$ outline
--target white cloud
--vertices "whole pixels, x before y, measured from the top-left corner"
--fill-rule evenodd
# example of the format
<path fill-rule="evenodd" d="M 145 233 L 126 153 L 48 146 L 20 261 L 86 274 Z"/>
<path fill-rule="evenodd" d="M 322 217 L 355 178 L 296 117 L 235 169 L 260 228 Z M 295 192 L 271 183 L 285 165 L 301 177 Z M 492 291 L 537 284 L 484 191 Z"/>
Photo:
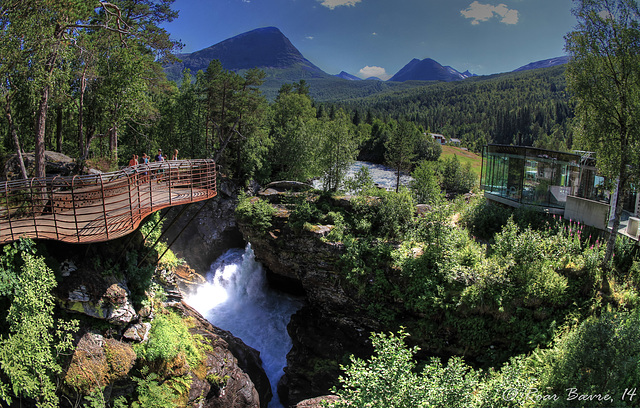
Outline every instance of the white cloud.
<path fill-rule="evenodd" d="M 389 79 L 392 75 L 387 74 L 385 69 L 381 67 L 373 66 L 365 66 L 364 68 L 360 69 L 359 73 L 363 78 L 376 77 L 380 79 L 385 80 Z"/>
<path fill-rule="evenodd" d="M 517 24 L 518 20 L 518 11 L 514 9 L 510 9 L 504 4 L 500 4 L 496 6 L 489 4 L 482 4 L 477 1 L 473 1 L 466 10 L 461 10 L 461 13 L 465 18 L 472 19 L 471 25 L 476 25 L 489 20 L 494 17 L 499 18 L 502 23 L 509 24 Z"/>
<path fill-rule="evenodd" d="M 305 38 L 308 40 L 312 40 L 316 37 L 312 36 L 306 36 Z"/>
<path fill-rule="evenodd" d="M 320 1 L 323 6 L 327 7 L 332 10 L 336 7 L 343 6 L 354 6 L 358 3 L 362 1 L 363 0 L 317 0 Z"/>

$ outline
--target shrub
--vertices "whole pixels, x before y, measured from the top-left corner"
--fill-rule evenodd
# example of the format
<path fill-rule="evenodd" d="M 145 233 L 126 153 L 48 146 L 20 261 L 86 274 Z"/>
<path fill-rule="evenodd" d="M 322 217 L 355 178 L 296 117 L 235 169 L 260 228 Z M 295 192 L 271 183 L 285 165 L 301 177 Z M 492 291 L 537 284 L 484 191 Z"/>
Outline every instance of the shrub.
<path fill-rule="evenodd" d="M 184 360 L 191 368 L 196 368 L 200 363 L 204 357 L 195 340 L 189 332 L 188 327 L 181 317 L 171 311 L 164 311 L 164 313 L 158 313 L 152 322 L 152 326 L 149 335 L 149 341 L 136 345 L 135 350 L 138 356 L 149 362 L 158 362 L 165 365 L 170 368 L 173 367 L 173 360 L 180 361 Z"/>
<path fill-rule="evenodd" d="M 418 349 L 415 347 L 409 348 L 405 345 L 406 333 L 401 331 L 396 335 L 372 334 L 371 339 L 374 349 L 374 355 L 366 361 L 351 356 L 351 362 L 348 367 L 340 366 L 345 372 L 345 376 L 339 378 L 341 389 L 333 389 L 339 400 L 330 404 L 331 407 L 339 408 L 356 407 L 381 407 L 408 408 L 421 407 L 464 408 L 477 406 L 476 394 L 480 378 L 479 373 L 467 365 L 458 357 L 451 358 L 445 367 L 438 359 L 432 359 L 418 375 L 416 371 L 416 364 L 413 358 Z"/>
<path fill-rule="evenodd" d="M 610 401 L 584 401 L 576 402 L 579 406 L 598 407 L 617 406 L 615 407 L 637 406 L 637 402 L 621 398 L 625 389 L 635 389 L 640 380 L 640 315 L 637 311 L 632 313 L 606 313 L 599 317 L 590 317 L 574 330 L 561 337 L 553 349 L 539 352 L 533 361 L 541 377 L 541 388 L 562 396 L 559 401 L 550 401 L 540 406 L 565 407 L 567 402 L 565 397 L 569 389 L 574 388 L 579 394 L 596 395 L 608 394 L 614 397 L 615 404 Z"/>
<path fill-rule="evenodd" d="M 444 195 L 441 190 L 439 183 L 439 178 L 433 163 L 425 161 L 422 161 L 416 169 L 411 174 L 413 179 L 410 184 L 410 188 L 417 203 L 424 204 L 437 205 L 444 199 Z"/>
<path fill-rule="evenodd" d="M 496 233 L 500 232 L 512 213 L 512 210 L 498 205 L 494 205 L 487 203 L 486 199 L 481 198 L 479 199 L 474 199 L 466 208 L 461 217 L 461 222 L 470 232 L 474 236 L 487 240 L 493 238 Z"/>
<path fill-rule="evenodd" d="M 376 222 L 382 235 L 389 238 L 400 238 L 408 231 L 411 226 L 413 217 L 415 210 L 415 204 L 409 192 L 406 188 L 402 187 L 397 193 L 393 192 L 388 192 L 382 196 L 382 199 L 377 212 Z"/>
<path fill-rule="evenodd" d="M 276 211 L 272 205 L 265 201 L 256 197 L 250 197 L 245 195 L 241 195 L 236 209 L 236 215 L 240 221 L 248 224 L 259 231 L 266 232 L 272 225 L 272 218 Z"/>

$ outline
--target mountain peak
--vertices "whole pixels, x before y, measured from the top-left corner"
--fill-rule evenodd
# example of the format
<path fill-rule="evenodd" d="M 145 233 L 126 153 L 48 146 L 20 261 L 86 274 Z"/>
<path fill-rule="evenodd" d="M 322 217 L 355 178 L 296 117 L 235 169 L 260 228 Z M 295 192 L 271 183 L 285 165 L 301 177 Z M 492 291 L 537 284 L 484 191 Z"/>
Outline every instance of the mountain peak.
<path fill-rule="evenodd" d="M 352 81 L 358 81 L 362 79 L 358 77 L 348 73 L 344 71 L 342 71 L 338 74 L 333 76 L 340 78 Z"/>
<path fill-rule="evenodd" d="M 414 58 L 392 77 L 389 81 L 393 81 L 402 82 L 411 80 L 434 81 L 445 81 L 447 82 L 466 78 L 456 70 L 450 67 L 445 67 L 436 61 L 430 58 L 427 58 L 420 60 Z"/>
<path fill-rule="evenodd" d="M 566 56 L 558 57 L 543 60 L 530 63 L 526 65 L 520 67 L 514 70 L 513 72 L 525 71 L 534 69 L 551 67 L 568 63 L 570 57 Z"/>
<path fill-rule="evenodd" d="M 329 76 L 305 58 L 283 33 L 276 27 L 269 26 L 256 29 L 235 36 L 201 50 L 188 54 L 179 55 L 183 62 L 169 66 L 165 68 L 169 79 L 178 79 L 185 68 L 189 69 L 194 73 L 200 70 L 205 70 L 211 61 L 215 59 L 219 60 L 225 69 L 235 71 L 255 68 L 268 69 L 272 68 L 279 69 L 295 69 L 304 71 L 307 76 L 316 77 L 314 76 L 324 77 Z"/>

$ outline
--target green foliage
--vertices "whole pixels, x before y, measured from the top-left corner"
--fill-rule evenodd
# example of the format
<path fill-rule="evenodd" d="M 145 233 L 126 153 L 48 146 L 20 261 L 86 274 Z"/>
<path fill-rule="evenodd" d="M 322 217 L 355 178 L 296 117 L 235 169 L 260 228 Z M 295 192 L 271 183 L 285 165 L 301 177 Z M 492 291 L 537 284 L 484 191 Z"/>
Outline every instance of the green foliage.
<path fill-rule="evenodd" d="M 606 313 L 599 317 L 592 317 L 583 322 L 574 330 L 561 337 L 553 349 L 537 352 L 533 360 L 535 367 L 540 374 L 540 385 L 547 393 L 567 396 L 570 389 L 575 389 L 577 394 L 588 395 L 602 395 L 609 394 L 613 401 L 583 400 L 579 402 L 577 398 L 571 403 L 581 407 L 607 407 L 611 406 L 624 407 L 637 406 L 637 400 L 622 399 L 623 390 L 636 388 L 640 377 L 640 367 L 638 363 L 640 356 L 640 315 L 635 311 L 631 313 Z M 553 407 L 563 407 L 567 405 L 566 397 L 556 401 L 549 401 L 538 406 Z"/>
<path fill-rule="evenodd" d="M 406 188 L 402 187 L 398 192 L 386 192 L 382 195 L 380 203 L 378 207 L 376 220 L 379 226 L 379 230 L 383 237 L 390 238 L 400 238 L 408 231 L 412 224 L 412 221 L 415 210 L 415 204 L 410 193 Z"/>
<path fill-rule="evenodd" d="M 152 322 L 152 326 L 149 335 L 149 340 L 136 346 L 135 349 L 137 356 L 149 362 L 156 362 L 160 361 L 169 362 L 181 356 L 186 360 L 186 362 L 192 369 L 198 366 L 201 362 L 203 355 L 198 347 L 196 342 L 190 333 L 186 324 L 178 315 L 170 311 L 163 313 L 159 313 Z"/>
<path fill-rule="evenodd" d="M 421 161 L 415 170 L 411 174 L 413 179 L 410 184 L 410 188 L 417 203 L 423 204 L 436 205 L 442 202 L 444 196 L 440 188 L 439 177 L 434 164 L 426 161 Z"/>
<path fill-rule="evenodd" d="M 445 158 L 442 164 L 442 189 L 448 192 L 452 192 L 456 194 L 467 193 L 477 184 L 477 178 L 471 169 L 471 164 L 461 165 L 456 155 Z"/>
<path fill-rule="evenodd" d="M 286 180 L 306 181 L 308 179 L 320 176 L 321 172 L 318 160 L 322 146 L 321 135 L 315 109 L 309 97 L 303 94 L 286 92 L 279 95 L 271 110 L 271 135 L 274 141 L 274 150 L 271 154 L 272 167 L 275 179 Z"/>
<path fill-rule="evenodd" d="M 462 145 L 477 153 L 487 143 L 532 145 L 537 142 L 557 150 L 565 150 L 571 147 L 573 107 L 566 89 L 565 66 L 482 77 L 447 83 L 417 83 L 388 87 L 365 97 L 341 101 L 341 106 L 354 110 L 367 111 L 374 118 L 409 119 L 419 125 L 448 137 L 455 137 L 462 140 Z M 384 137 L 376 129 L 376 123 L 374 119 L 371 139 L 364 144 L 362 149 L 367 155 L 361 159 L 380 162 L 383 158 L 376 159 L 376 152 L 383 152 L 380 146 L 384 145 Z"/>
<path fill-rule="evenodd" d="M 416 158 L 418 162 L 423 160 L 430 161 L 437 161 L 442 153 L 442 145 L 438 142 L 427 132 L 421 134 L 416 144 Z"/>
<path fill-rule="evenodd" d="M 416 364 L 413 357 L 417 350 L 416 346 L 408 349 L 404 342 L 408 335 L 402 330 L 396 335 L 372 334 L 371 339 L 374 349 L 374 355 L 367 361 L 352 357 L 350 367 L 341 367 L 345 372 L 345 377 L 340 377 L 341 389 L 334 388 L 333 392 L 341 399 L 329 405 L 333 407 L 395 407 L 399 408 L 430 407 L 450 408 L 455 407 L 473 407 L 477 399 L 475 394 L 479 380 L 479 374 L 458 358 L 451 358 L 445 367 L 438 359 L 432 360 L 430 364 L 426 365 L 420 374 L 416 374 Z"/>
<path fill-rule="evenodd" d="M 414 123 L 404 121 L 400 121 L 386 140 L 385 145 L 385 160 L 396 172 L 396 191 L 398 193 L 400 176 L 401 172 L 410 170 L 412 162 L 416 155 L 416 146 L 421 136 L 421 133 Z"/>
<path fill-rule="evenodd" d="M 2 282 L 11 282 L 12 288 L 4 284 L 2 295 L 9 298 L 10 304 L 6 317 L 7 331 L 0 339 L 0 367 L 8 384 L 0 380 L 0 398 L 8 404 L 15 398 L 26 398 L 35 400 L 38 407 L 53 407 L 58 405 L 58 398 L 56 394 L 55 376 L 62 371 L 59 360 L 61 354 L 72 348 L 72 334 L 77 328 L 77 322 L 65 322 L 54 318 L 54 298 L 51 292 L 56 286 L 54 274 L 46 265 L 43 258 L 35 254 L 32 242 L 17 242 L 4 249 L 6 256 L 0 266 L 0 275 L 10 274 L 10 279 L 3 278 Z"/>
<path fill-rule="evenodd" d="M 235 211 L 236 215 L 240 221 L 250 224 L 251 226 L 259 231 L 265 232 L 272 226 L 272 218 L 276 211 L 274 207 L 266 201 L 255 197 L 251 197 L 244 195 L 240 195 L 238 204 Z"/>
<path fill-rule="evenodd" d="M 131 408 L 162 408 L 172 406 L 178 406 L 181 396 L 178 392 L 172 388 L 170 382 L 164 381 L 154 372 L 149 372 L 149 367 L 144 367 L 141 373 L 143 378 L 133 377 L 133 379 L 137 384 L 136 391 L 138 395 L 138 399 L 132 403 Z"/>
<path fill-rule="evenodd" d="M 461 216 L 461 224 L 465 226 L 472 235 L 487 240 L 491 239 L 496 233 L 500 232 L 502 228 L 507 222 L 512 213 L 512 209 L 496 205 L 491 205 L 484 199 L 473 199 L 463 212 Z"/>
<path fill-rule="evenodd" d="M 352 194 L 358 195 L 362 195 L 366 192 L 376 187 L 375 186 L 373 179 L 367 166 L 361 166 L 358 170 L 353 177 L 348 178 L 345 182 L 345 190 Z"/>
<path fill-rule="evenodd" d="M 314 201 L 314 198 L 306 195 L 301 195 L 294 198 L 293 209 L 290 213 L 288 222 L 293 229 L 299 231 L 307 223 L 314 223 L 318 221 L 321 214 Z"/>
<path fill-rule="evenodd" d="M 321 127 L 323 134 L 323 144 L 319 159 L 319 165 L 324 173 L 323 178 L 323 187 L 325 191 L 336 191 L 340 187 L 347 172 L 356 157 L 357 149 L 355 133 L 348 117 L 344 111 L 340 110 L 334 114 L 336 115 L 333 120 L 321 122 Z"/>

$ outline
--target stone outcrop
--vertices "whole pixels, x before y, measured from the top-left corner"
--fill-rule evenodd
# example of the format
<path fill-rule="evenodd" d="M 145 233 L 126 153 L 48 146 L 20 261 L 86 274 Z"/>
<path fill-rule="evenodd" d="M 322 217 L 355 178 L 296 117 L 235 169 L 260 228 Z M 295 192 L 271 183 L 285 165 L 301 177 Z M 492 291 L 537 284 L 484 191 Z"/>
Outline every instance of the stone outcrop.
<path fill-rule="evenodd" d="M 68 156 L 61 153 L 50 151 L 45 151 L 45 170 L 48 176 L 56 176 L 54 175 L 66 176 L 70 175 L 77 170 L 76 161 Z M 9 180 L 21 178 L 21 174 L 17 155 L 15 154 L 10 156 L 5 163 L 4 168 L 3 176 Z M 32 151 L 31 153 L 22 153 L 24 163 L 29 177 L 35 177 L 35 156 Z"/>
<path fill-rule="evenodd" d="M 104 291 L 90 291 L 85 284 L 79 284 L 72 290 L 68 291 L 68 296 L 60 298 L 60 302 L 63 307 L 70 311 L 84 314 L 97 319 L 105 320 L 114 325 L 121 326 L 125 326 L 130 323 L 138 317 L 130 299 L 130 293 L 125 282 L 114 282 L 104 289 Z M 101 286 L 104 286 L 107 281 L 103 280 Z"/>

